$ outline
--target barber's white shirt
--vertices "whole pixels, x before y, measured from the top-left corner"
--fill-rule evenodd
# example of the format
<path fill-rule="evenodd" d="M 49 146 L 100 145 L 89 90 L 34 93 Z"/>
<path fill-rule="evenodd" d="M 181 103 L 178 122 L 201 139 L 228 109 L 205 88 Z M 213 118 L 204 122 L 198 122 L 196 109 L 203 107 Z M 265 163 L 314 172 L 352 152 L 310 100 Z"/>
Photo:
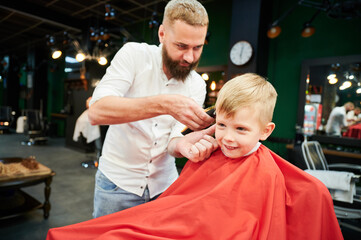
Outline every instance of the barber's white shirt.
<path fill-rule="evenodd" d="M 98 168 L 113 182 L 122 189 L 141 196 L 148 185 L 151 198 L 166 190 L 175 180 L 178 176 L 174 158 L 167 153 L 167 146 L 171 138 L 181 136 L 181 131 L 185 127 L 169 115 L 163 115 L 152 118 L 124 124 L 110 125 L 105 140 Z M 206 85 L 204 80 L 193 70 L 184 82 L 173 79 L 168 80 L 162 69 L 162 56 L 161 52 L 162 46 L 148 45 L 144 43 L 126 43 L 115 56 L 102 79 L 96 88 L 92 97 L 91 104 L 103 97 L 112 95 L 122 97 L 133 98 L 164 94 L 179 94 L 193 98 L 199 105 L 203 104 L 206 92 Z"/>
<path fill-rule="evenodd" d="M 342 107 L 335 107 L 331 112 L 326 125 L 326 133 L 330 135 L 334 135 L 341 136 L 341 128 L 345 126 L 347 126 L 346 117 L 346 110 L 344 106 L 340 106 Z"/>

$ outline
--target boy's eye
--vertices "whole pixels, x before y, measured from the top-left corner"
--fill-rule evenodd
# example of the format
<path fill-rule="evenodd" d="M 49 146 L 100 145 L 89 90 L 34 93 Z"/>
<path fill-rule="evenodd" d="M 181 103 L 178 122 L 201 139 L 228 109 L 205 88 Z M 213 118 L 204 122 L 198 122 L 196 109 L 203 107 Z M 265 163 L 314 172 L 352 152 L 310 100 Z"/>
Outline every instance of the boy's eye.
<path fill-rule="evenodd" d="M 242 127 L 238 127 L 237 130 L 240 131 L 246 131 L 246 129 Z"/>

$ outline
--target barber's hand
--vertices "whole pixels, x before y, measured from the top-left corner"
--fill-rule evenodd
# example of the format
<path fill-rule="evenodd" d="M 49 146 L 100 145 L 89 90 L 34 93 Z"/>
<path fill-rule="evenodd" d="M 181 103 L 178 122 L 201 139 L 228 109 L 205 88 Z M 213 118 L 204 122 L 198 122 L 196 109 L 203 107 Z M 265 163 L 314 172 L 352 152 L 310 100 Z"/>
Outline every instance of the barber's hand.
<path fill-rule="evenodd" d="M 205 113 L 203 109 L 191 98 L 180 95 L 167 95 L 168 109 L 168 113 L 172 116 L 177 120 L 185 125 L 189 128 L 193 130 L 200 130 L 205 128 L 211 125 L 214 121 L 214 119 Z"/>
<path fill-rule="evenodd" d="M 214 134 L 216 125 L 213 125 L 207 129 L 195 132 L 190 133 L 179 139 L 177 143 L 177 149 L 180 154 L 188 159 L 193 162 L 197 162 L 202 161 L 209 158 L 213 151 L 215 151 L 218 147 L 217 141 L 211 136 Z"/>

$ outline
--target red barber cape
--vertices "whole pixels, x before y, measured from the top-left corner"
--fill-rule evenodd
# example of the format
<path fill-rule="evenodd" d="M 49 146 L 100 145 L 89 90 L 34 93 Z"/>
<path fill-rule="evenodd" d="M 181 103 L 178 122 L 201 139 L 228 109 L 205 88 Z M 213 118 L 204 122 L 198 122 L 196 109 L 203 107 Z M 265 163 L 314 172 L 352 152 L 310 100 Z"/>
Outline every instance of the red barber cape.
<path fill-rule="evenodd" d="M 284 160 L 262 144 L 257 151 L 248 156 L 237 159 L 229 159 L 218 149 L 208 160 L 198 163 L 188 161 L 179 178 L 157 200 L 119 212 L 80 223 L 63 227 L 50 229 L 46 240 L 116 239 L 163 240 L 169 239 L 196 240 L 228 240 L 271 239 L 280 240 L 284 239 L 297 240 L 343 239 L 334 211 L 331 197 L 327 189 L 320 181 Z"/>

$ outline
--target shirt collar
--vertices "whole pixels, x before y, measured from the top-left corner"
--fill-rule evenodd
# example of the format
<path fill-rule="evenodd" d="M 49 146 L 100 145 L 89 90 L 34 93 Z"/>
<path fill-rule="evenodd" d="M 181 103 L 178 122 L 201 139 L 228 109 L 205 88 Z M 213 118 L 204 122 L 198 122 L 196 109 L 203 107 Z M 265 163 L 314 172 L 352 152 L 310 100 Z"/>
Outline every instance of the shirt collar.
<path fill-rule="evenodd" d="M 251 154 L 256 151 L 257 151 L 261 144 L 260 142 L 256 142 L 258 143 L 246 154 L 242 156 L 247 156 Z"/>

